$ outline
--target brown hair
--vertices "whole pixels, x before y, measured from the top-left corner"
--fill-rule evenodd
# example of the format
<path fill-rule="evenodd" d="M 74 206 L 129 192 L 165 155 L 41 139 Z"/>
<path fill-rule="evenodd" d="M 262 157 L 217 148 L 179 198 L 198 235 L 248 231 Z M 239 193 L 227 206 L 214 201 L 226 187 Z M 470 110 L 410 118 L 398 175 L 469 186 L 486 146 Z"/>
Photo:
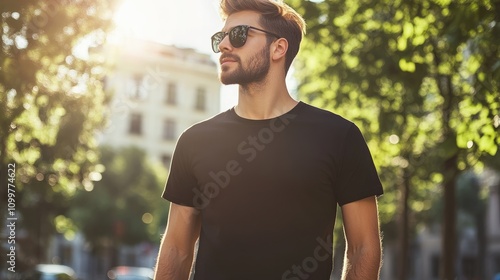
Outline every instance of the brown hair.
<path fill-rule="evenodd" d="M 224 20 L 230 15 L 237 12 L 250 10 L 261 14 L 260 23 L 263 28 L 280 36 L 288 41 L 288 48 L 285 61 L 285 71 L 287 72 L 293 60 L 298 53 L 302 35 L 305 34 L 305 23 L 302 17 L 294 10 L 281 0 L 220 0 L 220 9 L 221 15 Z"/>

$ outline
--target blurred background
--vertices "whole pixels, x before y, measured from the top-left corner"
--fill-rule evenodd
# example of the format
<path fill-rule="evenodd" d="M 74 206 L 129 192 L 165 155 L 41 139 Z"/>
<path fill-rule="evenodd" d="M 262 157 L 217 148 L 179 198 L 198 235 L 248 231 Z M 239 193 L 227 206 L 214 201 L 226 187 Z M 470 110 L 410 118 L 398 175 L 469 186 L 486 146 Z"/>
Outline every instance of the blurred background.
<path fill-rule="evenodd" d="M 0 231 L 1 247 L 0 279 L 25 279 L 37 264 L 58 264 L 70 269 L 78 279 L 109 279 L 131 267 L 153 268 L 168 215 L 168 203 L 160 198 L 177 137 L 189 126 L 227 109 L 236 103 L 236 87 L 221 86 L 217 78 L 217 56 L 211 53 L 210 36 L 222 27 L 216 0 L 107 0 L 75 0 L 19 1 L 7 0 L 0 3 L 1 36 L 0 73 L 0 171 L 2 227 Z M 500 0 L 421 0 L 417 1 L 385 0 L 287 0 L 306 20 L 308 30 L 287 82 L 296 98 L 344 116 L 360 126 L 370 148 L 385 189 L 379 203 L 384 249 L 382 279 L 498 279 L 500 272 L 500 152 Z M 338 279 L 345 246 L 340 221 L 336 225 L 334 262 L 337 269 L 331 279 Z M 10 262 L 15 251 L 15 273 Z"/>

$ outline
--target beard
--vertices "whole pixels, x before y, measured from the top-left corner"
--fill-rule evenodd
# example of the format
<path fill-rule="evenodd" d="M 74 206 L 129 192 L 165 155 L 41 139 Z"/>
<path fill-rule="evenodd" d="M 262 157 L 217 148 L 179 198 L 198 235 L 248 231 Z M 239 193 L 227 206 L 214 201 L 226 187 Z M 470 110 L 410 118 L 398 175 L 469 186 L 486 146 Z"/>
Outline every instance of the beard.
<path fill-rule="evenodd" d="M 253 83 L 262 81 L 267 75 L 269 71 L 270 67 L 270 50 L 268 46 L 266 46 L 259 52 L 253 56 L 248 60 L 249 62 L 248 67 L 244 68 L 241 63 L 241 60 L 237 60 L 239 67 L 231 72 L 224 73 L 222 68 L 219 77 L 220 81 L 225 85 L 233 84 L 246 85 Z"/>

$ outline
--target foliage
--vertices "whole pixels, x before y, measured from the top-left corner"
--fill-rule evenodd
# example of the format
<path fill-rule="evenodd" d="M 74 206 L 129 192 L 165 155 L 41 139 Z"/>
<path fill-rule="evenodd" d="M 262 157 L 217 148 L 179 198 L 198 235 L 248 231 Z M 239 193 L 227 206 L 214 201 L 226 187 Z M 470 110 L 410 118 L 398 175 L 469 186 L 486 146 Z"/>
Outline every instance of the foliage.
<path fill-rule="evenodd" d="M 498 155 L 500 118 L 500 1 L 444 1 L 436 0 L 408 1 L 336 0 L 310 1 L 290 0 L 291 4 L 303 15 L 308 25 L 308 32 L 295 66 L 301 97 L 321 107 L 329 109 L 353 121 L 361 128 L 371 149 L 385 187 L 385 194 L 380 201 L 381 221 L 386 229 L 394 228 L 394 219 L 403 209 L 400 202 L 405 191 L 410 193 L 407 203 L 412 212 L 412 216 L 421 221 L 426 216 L 417 216 L 432 206 L 429 197 L 436 197 L 435 185 L 442 184 L 445 201 L 454 201 L 454 185 L 459 172 L 471 166 L 478 166 L 485 155 Z M 454 204 L 446 204 L 447 214 L 445 227 L 454 230 Z M 396 237 L 395 230 L 387 237 Z M 449 275 L 443 278 L 454 278 Z"/>
<path fill-rule="evenodd" d="M 144 241 L 151 241 L 158 242 L 159 230 L 166 220 L 165 202 L 159 195 L 164 186 L 165 170 L 148 162 L 143 151 L 133 147 L 114 150 L 109 147 L 102 147 L 102 158 L 101 164 L 102 174 L 102 179 L 92 184 L 87 185 L 85 189 L 79 190 L 71 201 L 72 205 L 69 216 L 83 233 L 96 252 L 107 244 L 115 242 L 132 245 Z"/>
<path fill-rule="evenodd" d="M 0 5 L 1 36 L 2 46 L 0 57 L 0 182 L 6 182 L 6 166 L 10 163 L 16 163 L 16 209 L 23 220 L 22 224 L 28 231 L 28 241 L 23 248 L 28 250 L 25 261 L 41 261 L 47 237 L 54 231 L 55 217 L 65 212 L 68 207 L 68 200 L 93 170 L 99 156 L 95 150 L 97 143 L 94 137 L 95 130 L 103 127 L 103 107 L 106 101 L 101 84 L 105 68 L 102 61 L 89 59 L 87 48 L 105 43 L 106 32 L 110 26 L 110 19 L 114 1 L 79 0 L 21 1 L 5 0 Z M 6 201 L 3 190 L 2 201 Z"/>

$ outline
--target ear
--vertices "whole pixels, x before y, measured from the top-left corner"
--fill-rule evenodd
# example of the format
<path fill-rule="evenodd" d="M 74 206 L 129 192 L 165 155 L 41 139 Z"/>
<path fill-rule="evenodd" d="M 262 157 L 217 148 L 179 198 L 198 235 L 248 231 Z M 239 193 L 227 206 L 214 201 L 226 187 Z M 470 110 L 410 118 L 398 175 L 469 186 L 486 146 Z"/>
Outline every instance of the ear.
<path fill-rule="evenodd" d="M 288 41 L 284 38 L 279 38 L 272 44 L 271 53 L 271 58 L 276 61 L 280 60 L 285 58 L 287 50 L 288 50 Z"/>

